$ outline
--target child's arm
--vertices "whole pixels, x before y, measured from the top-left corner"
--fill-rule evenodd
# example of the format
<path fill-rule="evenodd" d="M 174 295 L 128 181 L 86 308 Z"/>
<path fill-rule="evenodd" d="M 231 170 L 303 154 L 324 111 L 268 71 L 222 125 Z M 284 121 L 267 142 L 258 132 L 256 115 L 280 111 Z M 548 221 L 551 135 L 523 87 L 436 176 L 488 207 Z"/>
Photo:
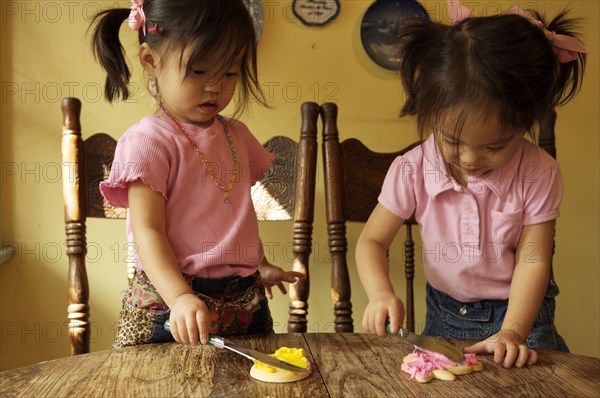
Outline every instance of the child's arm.
<path fill-rule="evenodd" d="M 365 331 L 375 333 L 381 336 L 386 335 L 385 324 L 389 317 L 391 333 L 395 333 L 403 323 L 405 312 L 403 303 L 395 294 L 389 275 L 389 265 L 387 253 L 394 238 L 405 221 L 386 209 L 378 203 L 362 231 L 356 246 L 356 259 L 358 274 L 369 300 L 363 316 L 362 324 Z"/>
<path fill-rule="evenodd" d="M 197 345 L 200 336 L 200 342 L 205 345 L 208 341 L 209 321 L 207 306 L 194 293 L 181 274 L 174 254 L 166 236 L 165 201 L 162 195 L 156 192 L 140 181 L 128 184 L 128 196 L 131 225 L 135 240 L 137 253 L 144 267 L 144 271 L 164 301 L 171 310 L 170 318 L 171 332 L 177 342 L 188 344 Z"/>
<path fill-rule="evenodd" d="M 493 352 L 495 363 L 501 363 L 507 368 L 514 366 L 520 367 L 537 363 L 537 353 L 526 346 L 526 341 L 543 301 L 549 278 L 554 232 L 554 221 L 528 226 L 523 228 L 516 255 L 517 260 L 510 289 L 508 309 L 500 332 L 486 340 L 465 348 L 465 352 Z"/>
<path fill-rule="evenodd" d="M 258 265 L 258 269 L 261 276 L 261 279 L 264 286 L 266 295 L 269 299 L 273 299 L 272 290 L 272 286 L 276 285 L 284 295 L 287 293 L 283 282 L 294 283 L 299 278 L 305 278 L 304 274 L 294 271 L 285 271 L 279 267 L 269 263 L 264 254 Z"/>

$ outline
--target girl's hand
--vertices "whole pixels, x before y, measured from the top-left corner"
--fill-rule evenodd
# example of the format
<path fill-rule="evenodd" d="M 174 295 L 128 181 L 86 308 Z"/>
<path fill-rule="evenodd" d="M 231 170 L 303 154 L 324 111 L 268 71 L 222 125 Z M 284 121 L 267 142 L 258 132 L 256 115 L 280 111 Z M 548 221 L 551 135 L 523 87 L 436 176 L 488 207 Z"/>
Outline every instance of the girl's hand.
<path fill-rule="evenodd" d="M 494 354 L 494 361 L 506 368 L 514 366 L 520 368 L 526 365 L 532 365 L 536 363 L 538 359 L 538 353 L 527 346 L 516 334 L 513 330 L 508 329 L 504 329 L 485 340 L 464 348 L 465 353 L 480 353 L 482 352 Z"/>
<path fill-rule="evenodd" d="M 269 299 L 273 299 L 272 286 L 276 285 L 283 294 L 288 293 L 283 283 L 283 282 L 294 283 L 300 278 L 304 278 L 306 276 L 300 272 L 290 271 L 285 271 L 279 267 L 271 264 L 264 260 L 259 264 L 258 269 L 261 276 L 261 279 L 264 286 L 266 295 Z"/>
<path fill-rule="evenodd" d="M 208 336 L 209 332 L 217 332 L 211 329 L 208 309 L 205 303 L 193 294 L 187 293 L 178 297 L 171 308 L 170 319 L 169 318 L 171 333 L 178 343 L 197 345 L 199 341 L 205 345 L 208 341 Z"/>
<path fill-rule="evenodd" d="M 386 292 L 371 299 L 368 304 L 363 315 L 362 326 L 366 332 L 374 333 L 380 336 L 387 335 L 385 324 L 389 320 L 391 333 L 396 333 L 403 323 L 405 314 L 405 308 L 403 303 L 393 292 Z"/>

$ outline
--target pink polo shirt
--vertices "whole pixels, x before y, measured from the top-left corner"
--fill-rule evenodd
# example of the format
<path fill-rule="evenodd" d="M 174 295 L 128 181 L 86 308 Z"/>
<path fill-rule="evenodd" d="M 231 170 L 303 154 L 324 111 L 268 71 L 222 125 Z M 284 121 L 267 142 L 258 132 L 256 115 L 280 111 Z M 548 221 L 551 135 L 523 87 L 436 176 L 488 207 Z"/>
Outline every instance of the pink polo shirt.
<path fill-rule="evenodd" d="M 223 191 L 216 186 L 212 178 L 207 173 L 199 155 L 185 137 L 175 129 L 172 123 L 157 116 L 147 116 L 134 125 L 119 139 L 110 175 L 107 181 L 100 184 L 101 191 L 108 202 L 117 207 L 128 207 L 127 184 L 139 179 L 165 198 L 166 233 L 182 273 L 206 277 L 221 277 L 233 275 L 247 276 L 255 272 L 264 252 L 259 236 L 258 224 L 249 189 L 269 168 L 274 156 L 262 146 L 243 123 L 230 119 L 226 120 L 237 154 L 238 164 L 238 179 L 230 193 L 229 204 L 224 203 Z M 216 120 L 209 128 L 201 128 L 191 124 L 182 124 L 201 149 L 212 166 L 221 185 L 226 186 L 233 172 L 232 154 L 221 124 Z M 129 242 L 135 243 L 128 212 L 126 227 Z M 136 255 L 136 268 L 143 269 L 142 265 Z"/>
<path fill-rule="evenodd" d="M 510 161 L 505 165 L 489 172 L 479 178 L 471 177 L 466 187 L 462 187 L 448 174 L 443 160 L 437 151 L 432 134 L 422 145 L 395 159 L 385 179 L 379 201 L 386 209 L 403 219 L 407 219 L 414 213 L 420 229 L 422 244 L 420 249 L 426 278 L 433 287 L 462 302 L 470 302 L 485 299 L 507 299 L 516 261 L 515 254 L 523 226 L 546 222 L 558 218 L 563 189 L 562 176 L 557 162 L 545 152 L 530 142 L 524 140 Z M 523 261 L 535 250 L 535 246 L 524 244 Z"/>

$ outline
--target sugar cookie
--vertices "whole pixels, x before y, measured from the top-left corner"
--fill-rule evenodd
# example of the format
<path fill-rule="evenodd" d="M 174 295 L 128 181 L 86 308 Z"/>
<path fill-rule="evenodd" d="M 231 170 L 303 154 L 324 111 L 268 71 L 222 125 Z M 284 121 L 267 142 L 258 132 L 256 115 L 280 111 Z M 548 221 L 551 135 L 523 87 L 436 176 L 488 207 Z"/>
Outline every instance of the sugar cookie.
<path fill-rule="evenodd" d="M 311 373 L 294 373 L 281 369 L 275 368 L 259 362 L 255 362 L 250 371 L 250 375 L 255 379 L 266 382 L 277 383 L 282 383 L 298 381 L 308 377 Z M 302 348 L 297 348 L 281 347 L 270 356 L 299 367 L 310 369 L 310 363 L 305 356 Z"/>
<path fill-rule="evenodd" d="M 475 354 L 465 354 L 465 361 L 460 364 L 449 360 L 443 355 L 417 349 L 412 353 L 404 357 L 401 369 L 419 382 L 424 383 L 428 382 L 435 378 L 442 380 L 449 381 L 454 380 L 457 375 L 465 375 L 475 371 L 479 371 L 483 370 L 483 365 L 477 361 Z"/>

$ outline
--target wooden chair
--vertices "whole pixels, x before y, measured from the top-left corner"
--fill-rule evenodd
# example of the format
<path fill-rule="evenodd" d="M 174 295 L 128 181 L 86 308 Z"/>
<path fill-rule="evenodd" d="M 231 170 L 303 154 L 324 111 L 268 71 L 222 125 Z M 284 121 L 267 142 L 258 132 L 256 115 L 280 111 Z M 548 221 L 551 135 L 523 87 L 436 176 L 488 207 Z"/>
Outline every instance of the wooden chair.
<path fill-rule="evenodd" d="M 332 259 L 332 297 L 334 304 L 334 320 L 336 332 L 353 332 L 353 326 L 350 282 L 346 257 L 347 248 L 346 229 L 346 221 L 365 222 L 378 202 L 378 198 L 386 173 L 394 159 L 419 144 L 417 142 L 397 152 L 391 153 L 379 153 L 371 151 L 357 139 L 351 138 L 340 143 L 337 126 L 337 106 L 332 103 L 326 103 L 321 105 L 321 114 L 323 125 L 323 148 L 325 183 L 326 209 L 329 248 Z M 412 239 L 412 227 L 416 222 L 413 217 L 404 223 L 407 229 L 404 245 L 404 261 L 406 285 L 406 328 L 414 333 L 414 294 L 413 290 L 414 270 L 414 243 Z M 541 123 L 539 137 L 539 146 L 552 156 L 556 158 L 555 136 L 554 129 L 556 118 L 556 111 L 551 111 Z"/>
<path fill-rule="evenodd" d="M 309 287 L 309 259 L 312 248 L 312 236 L 314 213 L 317 147 L 317 121 L 319 114 L 319 105 L 313 102 L 306 102 L 301 107 L 302 123 L 298 142 L 283 136 L 272 137 L 263 145 L 270 151 L 277 154 L 277 158 L 265 175 L 252 187 L 252 196 L 259 221 L 293 220 L 293 249 L 294 257 L 293 270 L 304 273 L 306 277 L 289 286 L 290 303 L 289 308 L 288 332 L 295 333 L 307 332 L 307 322 Z"/>
<path fill-rule="evenodd" d="M 82 140 L 80 119 L 81 103 L 77 98 L 65 98 L 62 102 L 63 121 L 62 136 L 63 184 L 67 254 L 69 259 L 68 282 L 68 326 L 72 355 L 90 352 L 90 329 L 89 286 L 86 269 L 86 218 L 91 217 L 113 219 L 125 219 L 127 210 L 114 208 L 105 202 L 99 190 L 99 183 L 108 177 L 113 160 L 117 141 L 105 133 L 97 133 L 86 139 Z M 302 122 L 299 143 L 287 137 L 275 136 L 264 145 L 278 156 L 272 167 L 252 190 L 253 199 L 259 220 L 293 220 L 294 263 L 293 269 L 306 274 L 307 278 L 290 286 L 289 332 L 306 332 L 309 285 L 309 257 L 311 252 L 317 146 L 316 141 L 316 125 L 319 108 L 316 103 L 304 103 L 302 107 Z M 127 271 L 130 278 L 133 274 L 133 266 Z"/>
<path fill-rule="evenodd" d="M 556 111 L 553 109 L 546 114 L 542 121 L 539 128 L 538 146 L 545 151 L 555 159 L 557 158 L 556 144 L 555 135 L 555 127 L 557 115 Z M 552 281 L 554 281 L 553 266 L 551 262 L 551 270 L 550 277 Z M 555 242 L 553 242 L 552 257 L 553 257 L 555 250 Z"/>
<path fill-rule="evenodd" d="M 387 171 L 395 158 L 419 144 L 417 142 L 395 153 L 381 153 L 373 152 L 357 139 L 352 138 L 340 143 L 337 126 L 337 106 L 332 103 L 326 103 L 321 106 L 321 114 L 323 125 L 323 148 L 325 183 L 326 211 L 329 250 L 332 260 L 332 298 L 334 302 L 334 327 L 336 332 L 353 332 L 353 327 L 350 283 L 346 255 L 347 250 L 346 221 L 366 222 L 378 202 L 378 198 Z M 414 304 L 413 297 L 414 261 L 414 243 L 412 239 L 412 227 L 415 222 L 411 219 L 406 221 L 407 232 L 404 244 L 405 256 L 406 300 L 406 317 L 408 330 L 414 331 Z"/>

